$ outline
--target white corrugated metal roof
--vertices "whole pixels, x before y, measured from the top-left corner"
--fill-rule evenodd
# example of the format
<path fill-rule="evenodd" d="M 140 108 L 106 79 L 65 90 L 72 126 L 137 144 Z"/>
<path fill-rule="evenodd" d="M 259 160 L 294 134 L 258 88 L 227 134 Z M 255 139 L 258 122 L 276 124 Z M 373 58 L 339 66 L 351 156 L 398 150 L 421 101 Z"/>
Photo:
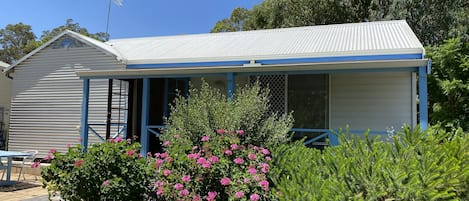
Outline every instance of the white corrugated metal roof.
<path fill-rule="evenodd" d="M 225 61 L 271 59 L 296 58 L 305 58 L 340 56 L 367 55 L 400 54 L 408 54 L 412 53 L 423 54 L 424 48 L 406 22 L 402 20 L 396 21 L 387 21 L 329 25 L 250 31 L 186 35 L 138 38 L 116 39 L 105 42 L 113 47 L 126 59 L 128 64 L 146 64 L 169 63 Z"/>

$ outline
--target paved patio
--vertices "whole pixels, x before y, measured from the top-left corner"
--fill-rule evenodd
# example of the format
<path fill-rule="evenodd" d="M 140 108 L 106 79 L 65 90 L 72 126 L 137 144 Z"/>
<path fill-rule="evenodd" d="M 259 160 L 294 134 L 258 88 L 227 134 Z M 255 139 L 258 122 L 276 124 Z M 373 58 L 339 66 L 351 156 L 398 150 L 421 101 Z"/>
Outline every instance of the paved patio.
<path fill-rule="evenodd" d="M 16 184 L 12 186 L 4 186 L 0 187 L 0 200 L 5 201 L 30 201 L 37 200 L 39 201 L 44 200 L 48 200 L 48 194 L 47 190 L 42 188 L 42 182 L 40 176 L 36 176 L 29 174 L 25 174 L 26 179 L 21 178 L 21 181 Z M 16 179 L 17 174 L 13 172 L 12 178 Z"/>

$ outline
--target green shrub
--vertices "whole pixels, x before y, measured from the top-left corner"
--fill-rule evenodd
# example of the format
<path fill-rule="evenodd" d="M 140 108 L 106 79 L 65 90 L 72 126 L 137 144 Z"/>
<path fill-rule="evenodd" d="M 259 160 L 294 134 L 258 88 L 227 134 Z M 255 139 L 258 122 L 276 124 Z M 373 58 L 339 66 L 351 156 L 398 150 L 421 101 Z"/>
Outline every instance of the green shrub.
<path fill-rule="evenodd" d="M 203 80 L 200 90 L 193 88 L 190 89 L 190 96 L 187 98 L 180 96 L 176 99 L 171 109 L 171 114 L 168 120 L 168 125 L 169 133 L 177 133 L 181 136 L 185 136 L 193 144 L 199 143 L 200 137 L 208 133 L 213 133 L 218 129 L 223 129 L 231 131 L 244 130 L 245 134 L 240 139 L 242 144 L 251 144 L 270 147 L 289 141 L 288 133 L 292 126 L 293 120 L 291 115 L 278 115 L 269 113 L 269 96 L 268 90 L 260 88 L 258 84 L 239 89 L 232 99 L 228 100 L 219 90 L 213 89 Z"/>
<path fill-rule="evenodd" d="M 43 180 L 43 186 L 48 188 L 49 196 L 53 192 L 59 192 L 62 198 L 66 200 L 139 200 L 149 199 L 149 196 L 153 196 L 152 189 L 152 184 L 150 180 L 154 178 L 154 170 L 146 158 L 142 158 L 139 154 L 140 146 L 138 143 L 132 144 L 119 138 L 110 142 L 100 143 L 92 145 L 85 154 L 81 152 L 81 146 L 70 147 L 66 153 L 61 153 L 51 150 L 47 158 L 51 158 L 51 165 L 43 169 L 41 173 Z"/>
<path fill-rule="evenodd" d="M 431 129 L 426 132 L 416 129 L 404 128 L 402 133 L 395 135 L 393 143 L 381 142 L 376 139 L 364 138 L 348 134 L 341 134 L 341 145 L 327 148 L 322 152 L 304 147 L 300 142 L 292 145 L 281 145 L 273 151 L 273 161 L 272 180 L 282 193 L 281 200 L 469 200 L 469 134 L 443 132 L 441 129 Z"/>

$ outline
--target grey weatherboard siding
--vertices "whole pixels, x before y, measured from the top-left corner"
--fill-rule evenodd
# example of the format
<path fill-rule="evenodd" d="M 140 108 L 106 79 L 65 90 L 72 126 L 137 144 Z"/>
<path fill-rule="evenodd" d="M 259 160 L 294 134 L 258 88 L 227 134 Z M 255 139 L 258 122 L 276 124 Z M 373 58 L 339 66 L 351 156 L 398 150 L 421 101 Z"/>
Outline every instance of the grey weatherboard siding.
<path fill-rule="evenodd" d="M 51 148 L 55 148 L 60 151 L 65 150 L 65 144 L 78 144 L 80 139 L 79 127 L 80 123 L 83 81 L 76 75 L 75 71 L 95 69 L 117 69 L 125 67 L 113 57 L 94 47 L 86 45 L 80 47 L 53 49 L 54 43 L 52 44 L 38 52 L 15 67 L 13 85 L 9 140 L 9 150 L 19 151 L 24 150 L 39 150 L 39 157 L 44 157 Z M 90 94 L 89 123 L 104 123 L 106 119 L 108 80 L 91 80 Z M 101 141 L 90 132 L 90 143 Z M 94 128 L 100 133 L 104 134 L 105 126 Z M 114 86 L 118 87 L 117 81 Z"/>

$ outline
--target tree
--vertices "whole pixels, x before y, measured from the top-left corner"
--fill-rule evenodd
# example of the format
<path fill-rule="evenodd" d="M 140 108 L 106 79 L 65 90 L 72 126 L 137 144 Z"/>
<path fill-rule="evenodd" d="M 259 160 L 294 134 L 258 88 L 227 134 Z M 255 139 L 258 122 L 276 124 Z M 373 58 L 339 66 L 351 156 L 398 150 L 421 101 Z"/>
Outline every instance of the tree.
<path fill-rule="evenodd" d="M 65 25 L 62 25 L 51 30 L 49 30 L 43 31 L 43 33 L 40 39 L 43 43 L 46 42 L 54 37 L 59 34 L 66 30 L 70 30 L 89 37 L 94 38 L 101 41 L 106 41 L 109 37 L 110 36 L 106 33 L 102 32 L 98 32 L 94 34 L 87 32 L 89 31 L 85 28 L 80 26 L 79 23 L 75 23 L 74 24 L 73 19 L 67 19 Z"/>
<path fill-rule="evenodd" d="M 226 31 L 234 31 L 291 27 L 358 22 L 402 19 L 406 20 L 414 31 L 419 39 L 426 45 L 440 44 L 445 38 L 460 36 L 468 33 L 469 2 L 465 0 L 435 0 L 431 1 L 425 0 L 264 0 L 263 2 L 249 10 L 241 8 L 236 8 L 232 13 L 230 17 L 219 21 L 212 30 L 212 32 Z M 241 18 L 243 26 L 237 26 L 238 20 L 232 20 Z M 240 15 L 236 10 L 243 10 L 243 15 Z"/>
<path fill-rule="evenodd" d="M 9 63 L 13 63 L 39 46 L 40 44 L 35 40 L 36 38 L 35 34 L 33 33 L 30 25 L 26 25 L 22 23 L 16 24 L 8 24 L 4 29 L 0 29 L 0 60 Z"/>
<path fill-rule="evenodd" d="M 469 42 L 463 41 L 459 38 L 453 38 L 445 41 L 442 45 L 430 47 L 427 48 L 427 55 L 433 60 L 432 71 L 432 75 L 428 77 L 430 95 L 429 93 L 430 109 L 430 123 L 433 124 L 441 123 L 445 128 L 458 127 L 462 127 L 465 131 L 469 130 Z"/>

